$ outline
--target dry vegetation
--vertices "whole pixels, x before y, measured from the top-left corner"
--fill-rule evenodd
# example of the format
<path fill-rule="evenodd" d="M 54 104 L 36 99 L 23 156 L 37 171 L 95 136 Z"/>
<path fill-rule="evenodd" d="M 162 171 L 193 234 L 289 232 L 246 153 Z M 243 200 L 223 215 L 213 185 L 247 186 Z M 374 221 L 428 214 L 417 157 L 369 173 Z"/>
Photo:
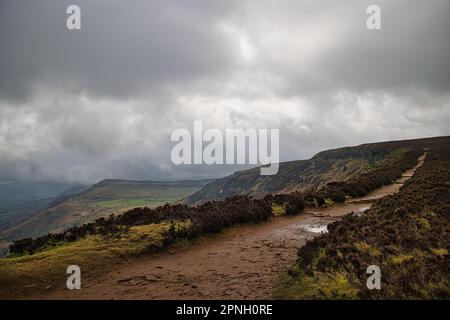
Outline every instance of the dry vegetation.
<path fill-rule="evenodd" d="M 450 298 L 449 256 L 450 242 L 449 234 L 450 230 L 450 147 L 446 144 L 435 144 L 429 152 L 425 163 L 397 194 L 383 198 L 376 202 L 372 208 L 363 215 L 349 215 L 340 221 L 329 225 L 329 233 L 311 241 L 305 246 L 299 249 L 297 262 L 283 280 L 278 293 L 278 298 L 299 299 L 310 298 L 319 299 L 354 298 L 373 299 L 381 298 L 396 299 L 446 299 Z M 366 286 L 366 270 L 369 265 L 379 265 L 382 273 L 382 290 L 368 290 Z"/>

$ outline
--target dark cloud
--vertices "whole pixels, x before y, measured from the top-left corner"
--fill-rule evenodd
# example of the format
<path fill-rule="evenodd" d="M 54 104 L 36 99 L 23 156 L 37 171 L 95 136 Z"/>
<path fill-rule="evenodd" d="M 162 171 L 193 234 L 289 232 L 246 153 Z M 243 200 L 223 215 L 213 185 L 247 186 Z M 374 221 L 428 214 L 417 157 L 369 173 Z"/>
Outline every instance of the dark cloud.
<path fill-rule="evenodd" d="M 313 1 L 218 1 L 184 0 L 175 1 L 63 0 L 24 1 L 3 0 L 0 4 L 0 180 L 43 180 L 89 182 L 111 177 L 141 179 L 221 176 L 241 168 L 236 166 L 173 166 L 170 161 L 170 131 L 180 127 L 191 129 L 194 120 L 203 120 L 206 127 L 227 128 L 280 128 L 282 161 L 303 158 L 325 148 L 374 141 L 449 134 L 450 106 L 450 22 L 448 1 L 376 1 L 382 10 L 382 31 L 369 31 L 365 26 L 366 8 L 372 1 L 337 2 L 329 0 Z M 76 3 L 82 9 L 82 31 L 69 31 L 65 28 L 66 6 Z"/>
<path fill-rule="evenodd" d="M 69 31 L 65 29 L 66 9 L 73 1 L 48 0 L 40 1 L 28 1 L 2 1 L 0 28 L 0 34 L 2 41 L 2 59 L 0 63 L 1 69 L 6 71 L 0 74 L 0 93 L 2 97 L 23 98 L 27 95 L 36 83 L 62 87 L 67 90 L 76 90 L 93 95 L 124 98 L 150 90 L 162 90 L 167 87 L 177 86 L 194 81 L 208 75 L 225 72 L 233 66 L 233 57 L 230 53 L 230 49 L 223 41 L 215 24 L 228 14 L 230 9 L 226 2 L 174 1 L 93 1 L 83 0 L 75 2 L 80 6 L 82 15 L 82 31 Z"/>

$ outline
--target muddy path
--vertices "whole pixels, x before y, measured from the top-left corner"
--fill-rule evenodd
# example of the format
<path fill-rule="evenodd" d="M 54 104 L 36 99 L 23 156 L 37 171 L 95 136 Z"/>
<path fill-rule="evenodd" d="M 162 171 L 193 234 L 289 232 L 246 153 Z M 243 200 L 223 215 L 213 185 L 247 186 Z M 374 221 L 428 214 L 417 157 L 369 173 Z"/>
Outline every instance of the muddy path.
<path fill-rule="evenodd" d="M 194 245 L 178 249 L 172 248 L 160 254 L 128 260 L 113 271 L 97 278 L 83 281 L 81 290 L 65 290 L 55 291 L 36 298 L 53 299 L 267 299 L 271 298 L 278 278 L 289 269 L 295 261 L 298 248 L 314 237 L 325 231 L 327 224 L 351 212 L 362 212 L 369 208 L 372 201 L 397 192 L 403 183 L 413 175 L 415 170 L 423 164 L 426 155 L 419 157 L 417 167 L 404 173 L 401 178 L 391 185 L 380 188 L 364 197 L 331 207 L 318 209 L 307 209 L 304 213 L 297 216 L 275 218 L 270 222 L 253 225 L 235 226 L 218 235 L 200 238 Z"/>

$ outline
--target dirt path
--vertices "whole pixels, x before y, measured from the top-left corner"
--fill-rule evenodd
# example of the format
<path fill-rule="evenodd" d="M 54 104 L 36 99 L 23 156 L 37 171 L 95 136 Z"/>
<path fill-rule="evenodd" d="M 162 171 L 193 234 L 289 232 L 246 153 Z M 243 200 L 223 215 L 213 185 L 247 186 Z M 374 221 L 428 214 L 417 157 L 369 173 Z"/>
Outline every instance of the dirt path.
<path fill-rule="evenodd" d="M 425 154 L 419 158 L 416 168 L 409 170 L 397 181 L 391 185 L 380 188 L 362 198 L 328 208 L 308 210 L 303 214 L 297 216 L 278 218 L 266 223 L 233 227 L 216 236 L 200 239 L 195 245 L 178 250 L 172 250 L 156 255 L 131 260 L 120 266 L 116 270 L 96 279 L 84 280 L 81 290 L 66 290 L 53 292 L 42 298 L 49 299 L 258 299 L 271 298 L 275 283 L 281 273 L 285 273 L 295 260 L 297 249 L 308 240 L 326 230 L 326 225 L 350 212 L 362 212 L 370 207 L 370 203 L 376 199 L 398 192 L 403 183 L 411 177 L 416 169 L 423 164 Z"/>

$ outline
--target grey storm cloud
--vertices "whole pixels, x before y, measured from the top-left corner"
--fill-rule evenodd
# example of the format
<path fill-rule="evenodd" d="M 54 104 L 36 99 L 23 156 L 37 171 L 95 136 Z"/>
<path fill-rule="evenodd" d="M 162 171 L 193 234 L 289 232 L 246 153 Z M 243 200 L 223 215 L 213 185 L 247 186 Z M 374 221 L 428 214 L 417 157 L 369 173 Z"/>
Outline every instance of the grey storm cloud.
<path fill-rule="evenodd" d="M 170 160 L 170 133 L 178 127 L 192 129 L 193 120 L 202 120 L 208 128 L 280 128 L 281 160 L 289 160 L 307 157 L 322 149 L 374 141 L 449 134 L 450 112 L 450 17 L 450 2 L 445 0 L 426 1 L 330 1 L 289 0 L 281 1 L 232 0 L 222 1 L 182 0 L 178 1 L 60 0 L 23 1 L 2 0 L 0 6 L 0 180 L 38 180 L 92 182 L 104 178 L 165 179 L 220 176 L 241 168 L 237 166 L 173 166 Z M 65 28 L 66 9 L 71 3 L 81 6 L 82 30 L 70 31 Z M 366 8 L 371 3 L 381 7 L 382 30 L 370 31 L 366 28 Z"/>
<path fill-rule="evenodd" d="M 78 32 L 68 32 L 65 27 L 66 9 L 74 1 L 44 0 L 42 1 L 2 1 L 0 17 L 2 46 L 2 72 L 0 80 L 2 96 L 19 99 L 30 93 L 35 83 L 41 83 L 87 93 L 91 95 L 127 97 L 141 91 L 181 85 L 204 76 L 228 70 L 233 65 L 232 56 L 220 37 L 214 23 L 229 11 L 225 2 L 205 3 L 201 1 L 132 1 L 128 3 L 121 1 L 77 1 L 82 13 L 82 30 Z"/>

